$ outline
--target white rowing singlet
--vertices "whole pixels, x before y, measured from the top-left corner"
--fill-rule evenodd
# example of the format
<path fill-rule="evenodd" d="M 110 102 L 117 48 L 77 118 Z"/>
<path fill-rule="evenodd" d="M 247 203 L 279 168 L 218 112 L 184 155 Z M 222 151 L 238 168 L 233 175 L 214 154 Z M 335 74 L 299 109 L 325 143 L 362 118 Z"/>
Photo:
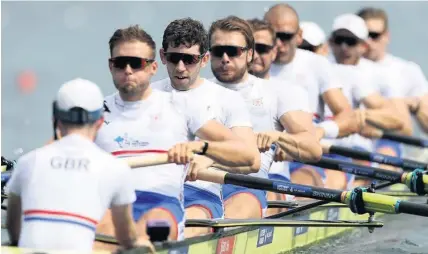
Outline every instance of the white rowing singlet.
<path fill-rule="evenodd" d="M 198 106 L 200 107 L 208 108 L 213 118 L 228 128 L 239 127 L 252 127 L 251 120 L 245 103 L 241 96 L 236 92 L 222 87 L 206 79 L 203 82 L 200 86 L 186 91 L 179 91 L 173 88 L 169 78 L 166 78 L 151 84 L 152 88 L 167 92 L 175 92 L 188 100 L 195 100 L 202 104 Z M 221 197 L 221 185 L 219 184 L 198 180 L 197 181 L 187 182 L 185 183 L 200 189 L 208 191 L 220 197 Z"/>
<path fill-rule="evenodd" d="M 322 94 L 331 89 L 336 88 L 341 88 L 342 86 L 335 76 L 330 62 L 324 57 L 308 51 L 306 50 L 297 49 L 293 59 L 289 64 L 283 65 L 272 64 L 270 71 L 271 77 L 285 81 L 290 80 L 295 84 L 301 86 L 307 90 L 309 98 L 310 108 L 314 116 L 314 120 L 317 122 L 324 120 L 324 102 L 322 98 Z"/>
<path fill-rule="evenodd" d="M 330 58 L 335 74 L 343 86 L 342 91 L 349 102 L 354 109 L 363 108 L 362 100 L 371 95 L 378 93 L 377 86 L 374 82 L 374 80 L 371 75 L 367 75 L 365 70 L 353 65 L 349 65 L 337 64 L 332 55 Z M 333 144 L 352 148 L 355 147 L 363 148 L 368 151 L 373 151 L 373 141 L 358 134 L 353 134 L 346 137 L 337 139 L 326 139 Z M 326 117 L 333 117 L 333 114 L 330 109 L 326 105 L 325 112 Z"/>
<path fill-rule="evenodd" d="M 287 89 L 282 89 L 282 87 L 273 80 L 266 80 L 258 78 L 252 75 L 249 75 L 248 80 L 237 84 L 224 84 L 217 80 L 216 82 L 226 88 L 238 91 L 244 100 L 250 113 L 254 131 L 259 132 L 271 131 L 275 130 L 280 131 L 285 131 L 280 122 L 280 118 L 289 111 L 300 110 L 308 110 L 308 108 L 302 108 L 300 103 L 307 102 L 307 96 L 301 88 L 290 85 L 287 93 L 283 92 Z M 258 173 L 249 174 L 259 177 L 267 178 L 269 169 L 275 168 L 289 178 L 288 166 L 281 162 L 272 164 L 274 152 L 268 151 L 261 154 L 261 167 Z"/>
<path fill-rule="evenodd" d="M 20 196 L 22 206 L 23 218 L 19 243 L 19 247 L 44 250 L 91 252 L 95 236 L 95 229 L 97 224 L 102 218 L 107 209 L 112 206 L 130 204 L 136 200 L 135 192 L 132 186 L 132 172 L 128 165 L 102 150 L 91 141 L 77 134 L 70 134 L 55 142 L 35 150 L 21 157 L 7 186 L 8 191 Z"/>
<path fill-rule="evenodd" d="M 400 58 L 388 53 L 382 60 L 375 62 L 380 65 L 388 68 L 388 72 L 392 73 L 398 73 L 402 77 L 403 81 L 400 85 L 402 92 L 402 96 L 406 97 L 421 96 L 428 92 L 428 82 L 420 66 L 413 62 Z"/>
<path fill-rule="evenodd" d="M 96 142 L 100 147 L 116 156 L 122 157 L 147 155 L 166 152 L 176 144 L 194 140 L 195 134 L 210 118 L 205 109 L 192 106 L 190 102 L 182 100 L 173 93 L 168 93 L 153 89 L 151 95 L 147 99 L 135 102 L 124 102 L 118 93 L 106 97 L 105 102 L 109 112 L 105 112 L 105 122 L 98 134 Z M 185 165 L 167 164 L 133 169 L 134 188 L 139 191 L 153 192 L 183 200 L 183 186 L 186 174 L 186 169 Z"/>

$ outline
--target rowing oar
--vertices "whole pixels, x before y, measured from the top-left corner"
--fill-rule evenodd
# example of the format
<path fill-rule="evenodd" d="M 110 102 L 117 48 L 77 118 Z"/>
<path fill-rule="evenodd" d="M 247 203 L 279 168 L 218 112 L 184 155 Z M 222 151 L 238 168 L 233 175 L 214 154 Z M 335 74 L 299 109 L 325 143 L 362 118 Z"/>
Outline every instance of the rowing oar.
<path fill-rule="evenodd" d="M 402 143 L 409 145 L 425 148 L 428 148 L 428 140 L 411 136 L 408 136 L 394 133 L 388 132 L 379 131 L 377 138 L 390 140 Z"/>
<path fill-rule="evenodd" d="M 408 159 L 404 159 L 397 157 L 385 155 L 377 153 L 373 153 L 335 145 L 326 144 L 322 144 L 323 148 L 323 154 L 336 154 L 356 159 L 361 160 L 370 161 L 402 168 L 405 170 L 428 169 L 428 164 Z"/>
<path fill-rule="evenodd" d="M 412 172 L 403 172 L 403 173 L 367 166 L 357 164 L 349 162 L 328 158 L 322 157 L 320 161 L 316 162 L 305 162 L 305 164 L 316 166 L 323 168 L 334 170 L 374 179 L 388 181 L 394 183 L 402 183 L 406 185 L 411 191 L 420 195 L 426 195 L 428 192 L 428 175 L 426 175 L 422 169 L 416 169 Z"/>
<path fill-rule="evenodd" d="M 394 197 L 368 192 L 366 188 L 356 188 L 351 191 L 345 191 L 295 184 L 283 181 L 267 179 L 244 175 L 229 173 L 212 169 L 199 171 L 197 179 L 222 184 L 231 184 L 249 188 L 258 189 L 297 196 L 347 204 L 350 208 L 352 212 L 360 214 L 379 212 L 383 213 L 394 214 L 404 213 L 428 217 L 428 205 L 409 202 Z"/>
<path fill-rule="evenodd" d="M 229 173 L 222 171 L 211 169 L 198 171 L 197 179 L 222 184 L 231 184 L 255 189 L 259 189 L 303 197 L 348 204 L 350 208 L 354 213 L 363 214 L 373 212 L 377 212 L 394 214 L 403 213 L 418 215 L 428 217 L 428 205 L 418 204 L 401 200 L 395 197 L 367 192 L 368 188 L 356 188 L 351 191 L 343 191 L 309 186 L 296 184 L 275 180 L 259 178 L 245 175 Z M 169 163 L 167 154 L 159 154 L 155 156 L 124 158 L 132 168 L 137 167 L 165 164 Z M 416 186 L 417 191 L 428 191 L 424 188 L 421 188 L 419 183 L 423 181 L 425 187 L 428 182 L 428 176 L 422 175 L 422 171 L 416 171 L 418 172 L 404 173 L 403 177 L 406 181 L 417 182 L 409 186 Z M 377 173 L 391 173 L 402 174 L 400 173 L 378 169 L 382 171 Z M 390 177 L 382 180 L 391 180 Z M 394 179 L 398 178 L 395 174 Z"/>

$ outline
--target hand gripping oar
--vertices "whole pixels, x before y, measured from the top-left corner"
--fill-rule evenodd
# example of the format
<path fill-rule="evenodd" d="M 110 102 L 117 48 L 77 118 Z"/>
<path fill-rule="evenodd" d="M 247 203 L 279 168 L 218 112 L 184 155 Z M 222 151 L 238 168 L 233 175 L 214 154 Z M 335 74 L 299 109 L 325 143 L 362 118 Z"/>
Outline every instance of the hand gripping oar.
<path fill-rule="evenodd" d="M 370 161 L 402 168 L 405 170 L 428 169 L 428 164 L 426 163 L 416 161 L 407 159 L 403 159 L 398 157 L 390 156 L 377 153 L 371 153 L 366 151 L 362 151 L 350 148 L 339 146 L 327 144 L 322 144 L 323 148 L 323 153 L 328 154 L 336 154 L 356 159 Z"/>
<path fill-rule="evenodd" d="M 305 162 L 305 164 L 311 165 L 333 170 L 340 171 L 356 175 L 375 179 L 380 180 L 388 181 L 394 183 L 402 183 L 406 185 L 413 192 L 419 195 L 423 195 L 428 194 L 428 175 L 424 174 L 424 171 L 420 169 L 416 169 L 412 172 L 406 172 L 402 173 L 378 168 L 360 165 L 349 162 L 322 157 L 320 161 L 316 162 Z"/>
<path fill-rule="evenodd" d="M 350 208 L 352 212 L 360 214 L 380 212 L 382 213 L 395 214 L 404 213 L 428 217 L 428 205 L 414 203 L 402 200 L 395 197 L 368 192 L 366 188 L 356 188 L 350 191 L 345 191 L 295 184 L 287 182 L 261 178 L 244 175 L 234 174 L 210 169 L 198 172 L 198 179 L 222 184 L 231 184 L 249 188 L 265 190 L 280 193 L 288 194 L 300 197 L 304 197 L 322 200 L 347 204 Z"/>
<path fill-rule="evenodd" d="M 383 132 L 381 136 L 378 138 L 390 140 L 402 143 L 409 145 L 416 146 L 424 148 L 428 148 L 428 140 L 420 138 L 398 134 L 387 132 Z"/>

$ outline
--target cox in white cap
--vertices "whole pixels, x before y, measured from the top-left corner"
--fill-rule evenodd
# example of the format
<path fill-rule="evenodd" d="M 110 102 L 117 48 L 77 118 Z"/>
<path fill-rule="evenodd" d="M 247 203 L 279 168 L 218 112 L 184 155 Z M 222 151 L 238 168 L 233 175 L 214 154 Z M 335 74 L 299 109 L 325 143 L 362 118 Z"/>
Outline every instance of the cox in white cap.
<path fill-rule="evenodd" d="M 104 106 L 104 97 L 99 87 L 94 83 L 88 80 L 78 78 L 67 82 L 61 86 L 57 94 L 56 100 L 54 101 L 53 106 L 54 129 L 56 130 L 58 121 L 64 123 L 68 123 L 76 125 L 82 125 L 94 123 L 103 118 Z M 57 136 L 55 131 L 55 140 Z M 100 121 L 101 126 L 102 121 Z"/>
<path fill-rule="evenodd" d="M 300 49 L 311 51 L 318 54 L 326 56 L 328 53 L 328 47 L 326 41 L 326 36 L 322 28 L 317 24 L 313 22 L 307 21 L 302 21 L 300 24 L 300 28 L 302 31 L 302 36 L 303 40 L 301 44 L 299 46 Z"/>
<path fill-rule="evenodd" d="M 332 28 L 332 33 L 329 40 L 330 45 L 334 56 L 336 61 L 341 64 L 346 64 L 355 65 L 359 60 L 362 55 L 367 48 L 366 41 L 368 37 L 368 30 L 365 21 L 360 17 L 354 14 L 347 13 L 349 14 L 343 14 L 335 18 Z"/>
<path fill-rule="evenodd" d="M 111 209 L 112 220 L 119 244 L 125 249 L 134 248 L 140 245 L 153 246 L 145 239 L 137 239 L 137 231 L 131 213 L 136 197 L 133 181 L 133 174 L 127 163 L 116 158 L 111 154 L 103 150 L 93 142 L 97 133 L 103 122 L 103 96 L 98 86 L 88 80 L 74 79 L 64 84 L 59 90 L 54 105 L 54 117 L 64 137 L 50 144 L 36 149 L 20 157 L 7 184 L 8 198 L 7 220 L 10 239 L 12 246 L 43 251 L 70 251 L 87 253 L 92 251 L 97 227 L 107 210 Z M 32 177 L 21 177 L 25 175 Z"/>

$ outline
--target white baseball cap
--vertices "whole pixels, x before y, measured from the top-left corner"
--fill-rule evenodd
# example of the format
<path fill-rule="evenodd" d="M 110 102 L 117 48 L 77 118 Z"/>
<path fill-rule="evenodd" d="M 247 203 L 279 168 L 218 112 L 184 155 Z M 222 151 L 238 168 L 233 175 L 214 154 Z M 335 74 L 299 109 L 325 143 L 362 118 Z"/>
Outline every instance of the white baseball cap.
<path fill-rule="evenodd" d="M 322 44 L 326 41 L 326 36 L 322 28 L 317 24 L 313 22 L 306 21 L 302 21 L 300 24 L 300 28 L 302 29 L 302 35 L 304 40 L 305 40 L 313 46 L 318 46 Z"/>
<path fill-rule="evenodd" d="M 362 18 L 356 15 L 351 13 L 346 13 L 348 14 L 343 14 L 336 17 L 333 23 L 333 27 L 332 28 L 333 32 L 338 30 L 343 29 L 347 30 L 357 37 L 362 40 L 367 40 L 369 32 L 365 22 Z"/>
<path fill-rule="evenodd" d="M 104 98 L 103 94 L 98 86 L 94 83 L 88 80 L 78 78 L 67 82 L 62 85 L 59 90 L 57 94 L 55 104 L 59 114 L 58 116 L 61 118 L 65 118 L 64 120 L 74 121 L 75 116 L 72 116 L 72 114 L 68 115 L 67 114 L 71 109 L 76 107 L 81 108 L 87 112 L 90 122 L 98 119 L 102 116 L 102 112 L 104 107 Z"/>

